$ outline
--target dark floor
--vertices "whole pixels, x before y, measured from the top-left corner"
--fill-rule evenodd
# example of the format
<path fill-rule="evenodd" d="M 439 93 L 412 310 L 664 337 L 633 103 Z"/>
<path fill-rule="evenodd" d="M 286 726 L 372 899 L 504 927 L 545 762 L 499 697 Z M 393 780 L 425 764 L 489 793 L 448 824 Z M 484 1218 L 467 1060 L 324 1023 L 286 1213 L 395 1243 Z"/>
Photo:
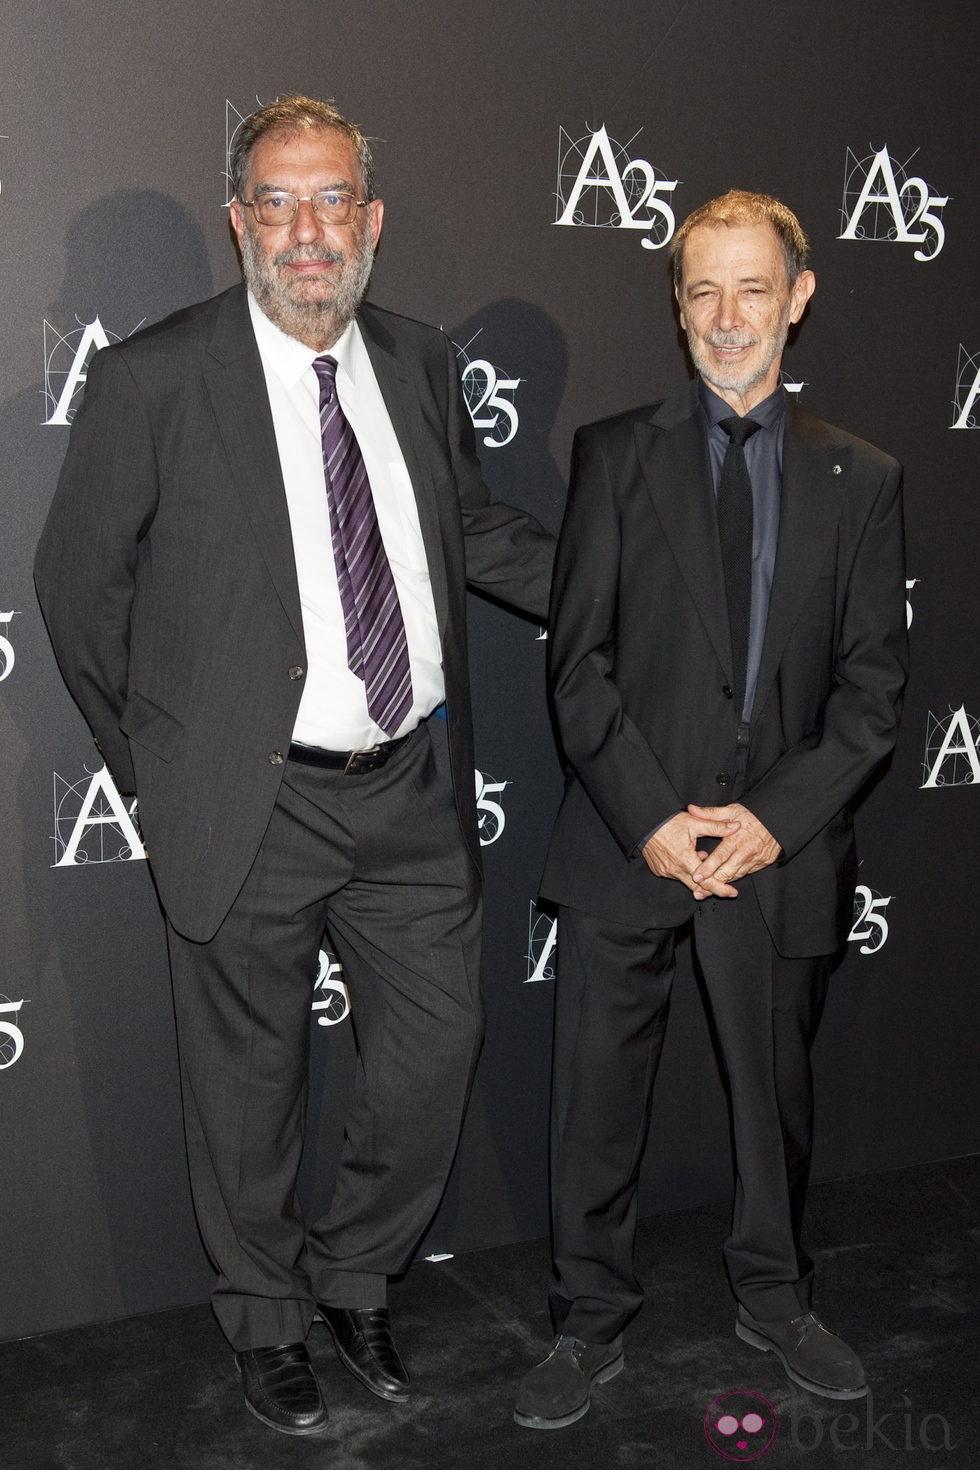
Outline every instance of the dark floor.
<path fill-rule="evenodd" d="M 512 1398 L 520 1377 L 542 1354 L 550 1335 L 544 1305 L 549 1256 L 544 1242 L 490 1250 L 435 1264 L 419 1262 L 391 1295 L 399 1343 L 413 1375 L 412 1405 L 396 1408 L 370 1396 L 339 1366 L 320 1327 L 309 1340 L 332 1415 L 323 1435 L 291 1439 L 267 1429 L 246 1412 L 233 1362 L 206 1307 L 193 1308 L 0 1345 L 0 1464 L 12 1470 L 276 1470 L 280 1467 L 333 1467 L 337 1470 L 511 1470 L 624 1470 L 715 1465 L 752 1459 L 772 1467 L 980 1466 L 980 1157 L 814 1187 L 811 1193 L 806 1237 L 817 1262 L 820 1312 L 863 1353 L 873 1390 L 869 1401 L 841 1405 L 790 1390 L 773 1359 L 737 1341 L 719 1258 L 727 1211 L 719 1206 L 650 1220 L 641 1227 L 640 1268 L 649 1290 L 646 1308 L 626 1336 L 626 1371 L 594 1392 L 591 1413 L 564 1431 L 532 1432 L 512 1423 Z M 779 1416 L 778 1440 L 765 1450 L 766 1431 L 722 1452 L 707 1441 L 704 1425 L 712 1401 L 737 1390 L 741 1414 L 762 1396 Z"/>

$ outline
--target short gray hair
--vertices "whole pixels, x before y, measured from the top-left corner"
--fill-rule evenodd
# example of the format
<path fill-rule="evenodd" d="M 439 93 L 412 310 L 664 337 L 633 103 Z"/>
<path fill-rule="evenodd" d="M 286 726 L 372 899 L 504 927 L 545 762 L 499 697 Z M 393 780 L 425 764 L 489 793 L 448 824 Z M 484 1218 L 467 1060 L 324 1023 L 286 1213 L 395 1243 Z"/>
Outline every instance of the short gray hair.
<path fill-rule="evenodd" d="M 670 251 L 675 286 L 680 286 L 683 274 L 683 249 L 688 236 L 692 230 L 703 225 L 735 227 L 744 225 L 767 224 L 774 230 L 784 258 L 789 284 L 793 284 L 807 267 L 809 241 L 798 220 L 789 208 L 773 197 L 764 194 L 738 190 L 731 190 L 696 209 L 684 220 L 672 239 Z"/>
<path fill-rule="evenodd" d="M 229 162 L 234 194 L 238 200 L 244 201 L 244 190 L 252 151 L 259 139 L 275 131 L 287 134 L 304 132 L 313 133 L 329 130 L 338 131 L 350 141 L 358 157 L 365 200 L 375 199 L 375 174 L 373 156 L 368 142 L 360 128 L 344 116 L 331 101 L 320 101 L 297 94 L 290 94 L 254 112 L 240 124 L 232 140 Z"/>

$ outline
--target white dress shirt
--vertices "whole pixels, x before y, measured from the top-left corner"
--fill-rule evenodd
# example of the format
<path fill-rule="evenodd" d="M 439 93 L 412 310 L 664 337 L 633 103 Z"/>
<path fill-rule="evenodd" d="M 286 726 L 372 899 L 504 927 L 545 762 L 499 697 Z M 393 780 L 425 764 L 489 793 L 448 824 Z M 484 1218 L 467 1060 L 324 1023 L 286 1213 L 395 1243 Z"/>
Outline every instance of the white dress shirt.
<path fill-rule="evenodd" d="M 390 738 L 368 714 L 364 682 L 347 667 L 347 645 L 330 531 L 319 424 L 319 384 L 311 363 L 319 354 L 281 331 L 263 312 L 249 292 L 249 308 L 266 381 L 288 505 L 307 654 L 306 680 L 292 739 L 300 743 L 336 751 L 369 748 Z M 394 737 L 410 731 L 445 699 L 440 640 L 416 502 L 409 475 L 359 328 L 353 321 L 328 353 L 338 362 L 336 385 L 340 403 L 360 446 L 406 629 L 413 688 L 413 705 Z"/>

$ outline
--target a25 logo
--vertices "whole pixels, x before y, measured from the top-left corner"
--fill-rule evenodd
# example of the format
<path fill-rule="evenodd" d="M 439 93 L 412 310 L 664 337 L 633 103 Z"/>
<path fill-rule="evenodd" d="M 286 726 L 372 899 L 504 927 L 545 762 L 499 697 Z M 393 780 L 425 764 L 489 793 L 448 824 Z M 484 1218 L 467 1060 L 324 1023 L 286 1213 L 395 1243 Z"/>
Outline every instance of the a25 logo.
<path fill-rule="evenodd" d="M 877 953 L 886 943 L 889 933 L 888 921 L 884 911 L 892 901 L 892 896 L 883 897 L 864 885 L 858 885 L 855 890 L 854 911 L 854 923 L 847 941 L 858 943 L 860 953 L 867 955 Z"/>
<path fill-rule="evenodd" d="M 615 227 L 649 232 L 640 242 L 643 248 L 656 251 L 667 245 L 675 230 L 675 216 L 669 200 L 678 183 L 678 179 L 670 179 L 648 161 L 640 157 L 630 158 L 627 151 L 640 133 L 635 134 L 624 147 L 611 139 L 604 125 L 575 140 L 560 127 L 556 225 L 598 228 Z"/>
<path fill-rule="evenodd" d="M 314 990 L 318 997 L 313 1000 L 311 1009 L 317 1018 L 317 1024 L 322 1027 L 332 1026 L 340 1023 L 349 1015 L 351 1010 L 349 994 L 342 978 L 342 967 L 328 951 L 320 950 L 318 957 L 318 972 Z"/>
<path fill-rule="evenodd" d="M 15 652 L 12 644 L 7 636 L 0 634 L 0 682 L 6 679 L 12 671 L 15 663 Z M 0 624 L 6 625 L 8 634 L 10 622 L 17 613 L 13 610 L 9 612 L 0 612 Z"/>
<path fill-rule="evenodd" d="M 916 249 L 914 259 L 925 262 L 935 260 L 945 244 L 944 224 L 939 212 L 949 201 L 949 196 L 933 195 L 924 179 L 908 174 L 910 159 L 904 164 L 896 164 L 886 147 L 860 160 L 848 147 L 842 213 L 846 222 L 839 240 L 891 241 L 922 246 L 931 243 L 932 250 Z"/>
<path fill-rule="evenodd" d="M 21 1029 L 12 1018 L 17 1017 L 23 1004 L 23 1000 L 15 1001 L 0 997 L 0 1070 L 7 1069 L 18 1061 L 24 1050 L 24 1037 Z"/>
<path fill-rule="evenodd" d="M 498 840 L 505 828 L 506 816 L 502 804 L 494 797 L 499 797 L 510 783 L 506 781 L 498 782 L 493 781 L 477 770 L 475 774 L 476 798 L 480 846 L 489 846 Z"/>

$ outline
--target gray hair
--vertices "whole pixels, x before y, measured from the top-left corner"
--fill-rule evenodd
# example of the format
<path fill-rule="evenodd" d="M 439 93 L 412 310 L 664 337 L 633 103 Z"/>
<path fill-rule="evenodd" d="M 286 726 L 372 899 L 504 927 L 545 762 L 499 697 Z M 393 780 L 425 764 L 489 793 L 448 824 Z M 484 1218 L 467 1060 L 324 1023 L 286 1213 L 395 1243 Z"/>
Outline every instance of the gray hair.
<path fill-rule="evenodd" d="M 331 101 L 320 101 L 297 94 L 290 94 L 254 112 L 241 123 L 233 138 L 229 158 L 234 194 L 238 200 L 244 201 L 244 189 L 252 151 L 259 139 L 273 132 L 288 134 L 303 132 L 314 133 L 327 130 L 337 130 L 349 140 L 358 156 L 365 199 L 375 199 L 375 174 L 373 157 L 367 140 L 359 127 L 344 116 Z"/>
<path fill-rule="evenodd" d="M 774 230 L 784 258 L 789 284 L 793 284 L 807 266 L 809 241 L 798 220 L 789 208 L 774 198 L 764 194 L 738 190 L 731 190 L 696 209 L 687 217 L 675 233 L 670 246 L 674 283 L 679 287 L 682 281 L 684 244 L 692 230 L 703 225 L 735 227 L 744 225 L 767 224 Z"/>

